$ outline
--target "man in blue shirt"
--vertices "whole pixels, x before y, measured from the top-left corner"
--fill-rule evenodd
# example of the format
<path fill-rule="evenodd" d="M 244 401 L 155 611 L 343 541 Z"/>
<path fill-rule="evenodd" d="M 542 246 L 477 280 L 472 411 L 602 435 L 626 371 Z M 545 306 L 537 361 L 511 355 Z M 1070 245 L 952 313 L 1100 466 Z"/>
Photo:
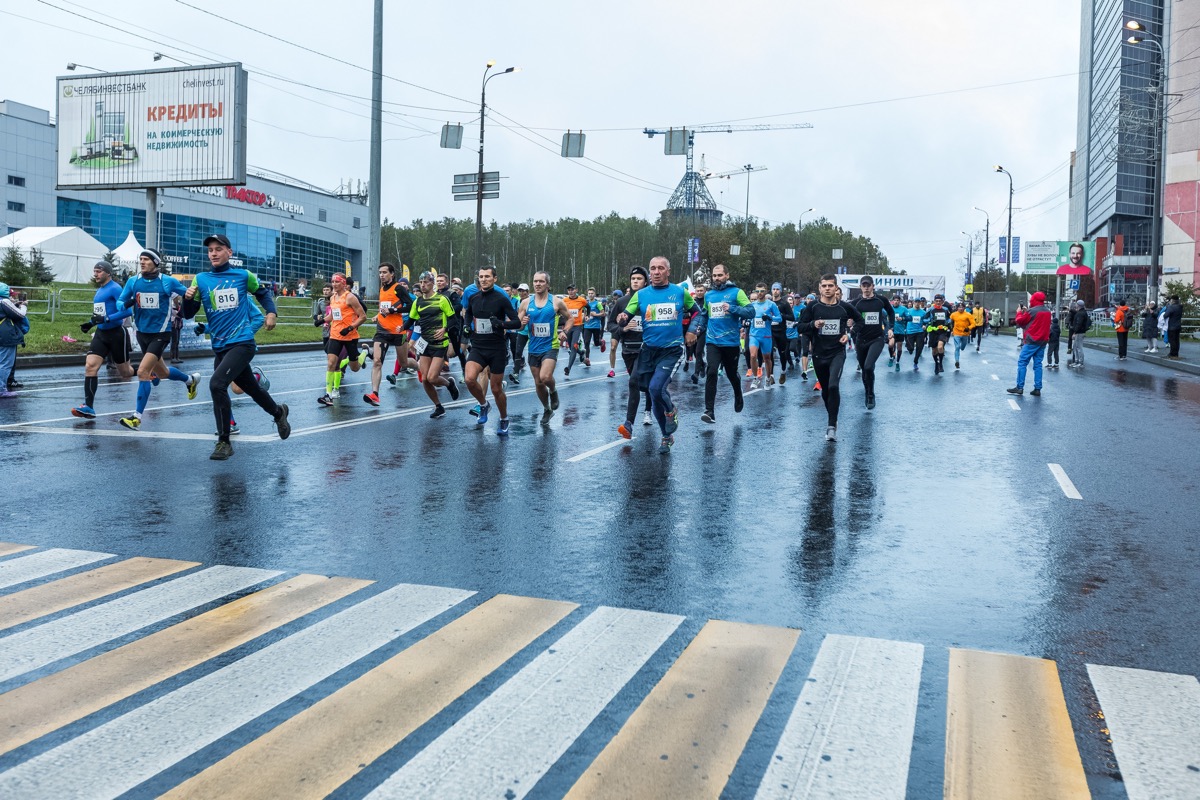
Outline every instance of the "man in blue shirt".
<path fill-rule="evenodd" d="M 94 419 L 96 415 L 93 407 L 95 395 L 98 388 L 98 371 L 107 358 L 111 358 L 121 378 L 129 379 L 134 374 L 130 362 L 130 343 L 122 323 L 123 318 L 129 315 L 128 311 L 122 312 L 117 303 L 123 288 L 113 279 L 111 263 L 102 260 L 95 263 L 92 277 L 98 287 L 93 300 L 93 312 L 89 320 L 80 325 L 80 330 L 85 334 L 90 332 L 93 327 L 97 328 L 90 343 L 85 363 L 84 404 L 71 410 L 72 415 L 86 419 Z"/>
<path fill-rule="evenodd" d="M 760 283 L 755 286 L 754 316 L 751 320 L 748 344 L 752 368 L 756 363 L 758 367 L 756 376 L 752 379 L 751 388 L 756 389 L 762 385 L 762 377 L 765 373 L 768 385 L 774 385 L 773 370 L 773 325 L 777 322 L 782 322 L 782 315 L 776 303 L 767 296 L 767 288 L 765 283 Z"/>
<path fill-rule="evenodd" d="M 210 460 L 226 460 L 234 453 L 230 442 L 231 404 L 228 390 L 231 383 L 235 384 L 273 418 L 281 439 L 287 439 L 291 432 L 287 404 L 277 404 L 256 379 L 250 364 L 256 350 L 255 334 L 259 328 L 273 329 L 276 323 L 276 309 L 269 290 L 259 282 L 254 274 L 242 269 L 231 268 L 228 262 L 233 253 L 230 241 L 225 235 L 215 234 L 204 239 L 212 271 L 197 274 L 185 295 L 184 316 L 191 319 L 203 306 L 214 353 L 214 372 L 209 382 L 217 428 L 218 441 Z M 252 295 L 267 313 L 265 317 L 251 301 Z M 197 333 L 204 332 L 197 326 Z"/>
<path fill-rule="evenodd" d="M 701 312 L 694 317 L 689 333 L 705 333 L 707 370 L 705 382 L 705 410 L 700 421 L 710 424 L 715 423 L 715 401 L 719 374 L 722 370 L 731 385 L 734 397 L 734 412 L 741 413 L 744 404 L 738 365 L 740 354 L 740 330 L 742 321 L 751 317 L 754 309 L 744 291 L 730 281 L 726 265 L 718 264 L 712 268 L 712 287 L 705 293 Z"/>

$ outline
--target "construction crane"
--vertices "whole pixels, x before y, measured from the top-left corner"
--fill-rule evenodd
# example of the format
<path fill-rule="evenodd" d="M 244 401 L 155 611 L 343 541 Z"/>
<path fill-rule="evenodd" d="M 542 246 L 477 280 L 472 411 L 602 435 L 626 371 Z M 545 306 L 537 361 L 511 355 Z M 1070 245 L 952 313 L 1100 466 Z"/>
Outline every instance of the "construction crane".
<path fill-rule="evenodd" d="M 686 154 L 685 175 L 669 199 L 667 209 L 678 215 L 687 216 L 705 225 L 719 224 L 722 214 L 704 182 L 704 177 L 693 169 L 694 136 L 698 133 L 728 133 L 758 131 L 807 129 L 814 127 L 809 123 L 789 124 L 727 125 L 708 125 L 663 129 L 646 128 L 643 132 L 650 138 L 660 134 L 666 137 L 664 152 L 669 155 Z"/>

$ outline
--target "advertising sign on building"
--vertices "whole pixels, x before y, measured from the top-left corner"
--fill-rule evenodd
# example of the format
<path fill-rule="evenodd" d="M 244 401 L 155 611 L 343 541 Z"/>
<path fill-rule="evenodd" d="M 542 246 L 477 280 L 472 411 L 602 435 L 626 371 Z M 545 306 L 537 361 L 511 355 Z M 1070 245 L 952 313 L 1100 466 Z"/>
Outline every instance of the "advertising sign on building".
<path fill-rule="evenodd" d="M 246 72 L 236 63 L 160 70 L 59 77 L 57 81 L 57 189 L 105 189 L 242 184 L 246 183 Z"/>
<path fill-rule="evenodd" d="M 1095 264 L 1096 246 L 1095 242 L 1079 242 L 1047 240 L 1026 242 L 1026 253 L 1025 272 L 1031 274 L 1058 274 L 1059 268 L 1077 262 L 1081 266 L 1094 268 Z M 1073 245 L 1076 251 L 1072 255 Z M 1078 251 L 1082 246 L 1082 254 Z"/>

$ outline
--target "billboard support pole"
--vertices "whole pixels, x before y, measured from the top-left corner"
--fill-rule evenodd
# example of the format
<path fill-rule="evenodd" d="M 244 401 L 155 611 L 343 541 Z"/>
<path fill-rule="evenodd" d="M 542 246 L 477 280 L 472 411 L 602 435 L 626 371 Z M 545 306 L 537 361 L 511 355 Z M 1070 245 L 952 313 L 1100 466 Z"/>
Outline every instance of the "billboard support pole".
<path fill-rule="evenodd" d="M 158 188 L 146 188 L 145 193 L 145 207 L 146 215 L 144 247 L 159 249 L 158 229 L 157 220 Z"/>
<path fill-rule="evenodd" d="M 383 0 L 374 0 L 371 124 L 370 167 L 368 194 L 369 250 L 367 263 L 363 265 L 361 277 L 365 296 L 375 296 L 379 289 L 377 268 L 381 255 L 381 154 L 382 132 L 382 52 Z"/>

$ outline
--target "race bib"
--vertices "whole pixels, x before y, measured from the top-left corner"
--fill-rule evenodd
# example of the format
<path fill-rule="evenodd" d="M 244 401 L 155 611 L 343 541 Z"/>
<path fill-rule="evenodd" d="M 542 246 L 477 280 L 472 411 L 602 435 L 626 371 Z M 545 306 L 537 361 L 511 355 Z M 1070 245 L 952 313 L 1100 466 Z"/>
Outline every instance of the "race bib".
<path fill-rule="evenodd" d="M 710 305 L 709 316 L 712 319 L 722 319 L 728 317 L 728 307 L 726 303 L 719 303 Z"/>
<path fill-rule="evenodd" d="M 579 309 L 571 308 L 569 310 L 570 314 L 570 318 L 574 320 L 578 317 L 579 313 Z"/>
<path fill-rule="evenodd" d="M 342 321 L 342 311 L 340 307 L 333 307 L 331 311 L 332 319 L 335 321 Z"/>
<path fill-rule="evenodd" d="M 548 338 L 551 334 L 551 323 L 534 323 L 532 327 L 533 336 L 537 338 Z"/>
<path fill-rule="evenodd" d="M 796 325 L 796 321 L 786 321 L 786 328 L 790 330 L 790 329 L 794 329 Z"/>
<path fill-rule="evenodd" d="M 475 332 L 479 334 L 491 334 L 493 333 L 491 320 L 489 319 L 475 318 Z"/>
<path fill-rule="evenodd" d="M 840 335 L 840 320 L 833 319 L 820 320 L 820 335 L 831 335 L 836 336 Z"/>
<path fill-rule="evenodd" d="M 416 341 L 413 345 L 413 349 L 419 357 L 424 352 L 427 346 L 427 341 L 423 338 Z"/>
<path fill-rule="evenodd" d="M 160 295 L 157 293 L 138 293 L 137 299 L 137 303 L 140 308 L 147 309 L 158 309 L 160 306 Z"/>
<path fill-rule="evenodd" d="M 939 313 L 935 315 L 936 321 L 940 323 L 944 323 L 946 318 L 944 314 Z"/>
<path fill-rule="evenodd" d="M 643 331 L 642 318 L 639 316 L 632 319 L 634 326 L 632 330 L 637 331 Z"/>
<path fill-rule="evenodd" d="M 671 303 L 660 303 L 651 306 L 651 313 L 650 317 L 655 321 L 664 322 L 676 321 L 677 317 L 677 308 L 675 304 Z"/>
<path fill-rule="evenodd" d="M 106 316 L 106 307 L 105 303 L 101 302 L 95 302 L 93 305 L 93 313 L 97 315 Z"/>
<path fill-rule="evenodd" d="M 753 326 L 756 328 L 765 328 L 767 320 L 763 318 L 756 318 L 753 322 Z"/>
<path fill-rule="evenodd" d="M 879 312 L 866 312 L 864 315 L 864 321 L 866 325 L 879 325 Z"/>
<path fill-rule="evenodd" d="M 235 288 L 226 288 L 213 291 L 213 300 L 216 310 L 221 311 L 233 310 L 238 307 L 239 301 L 238 290 Z"/>
<path fill-rule="evenodd" d="M 392 309 L 392 302 L 380 302 L 379 307 L 379 312 L 382 314 L 389 314 Z"/>

